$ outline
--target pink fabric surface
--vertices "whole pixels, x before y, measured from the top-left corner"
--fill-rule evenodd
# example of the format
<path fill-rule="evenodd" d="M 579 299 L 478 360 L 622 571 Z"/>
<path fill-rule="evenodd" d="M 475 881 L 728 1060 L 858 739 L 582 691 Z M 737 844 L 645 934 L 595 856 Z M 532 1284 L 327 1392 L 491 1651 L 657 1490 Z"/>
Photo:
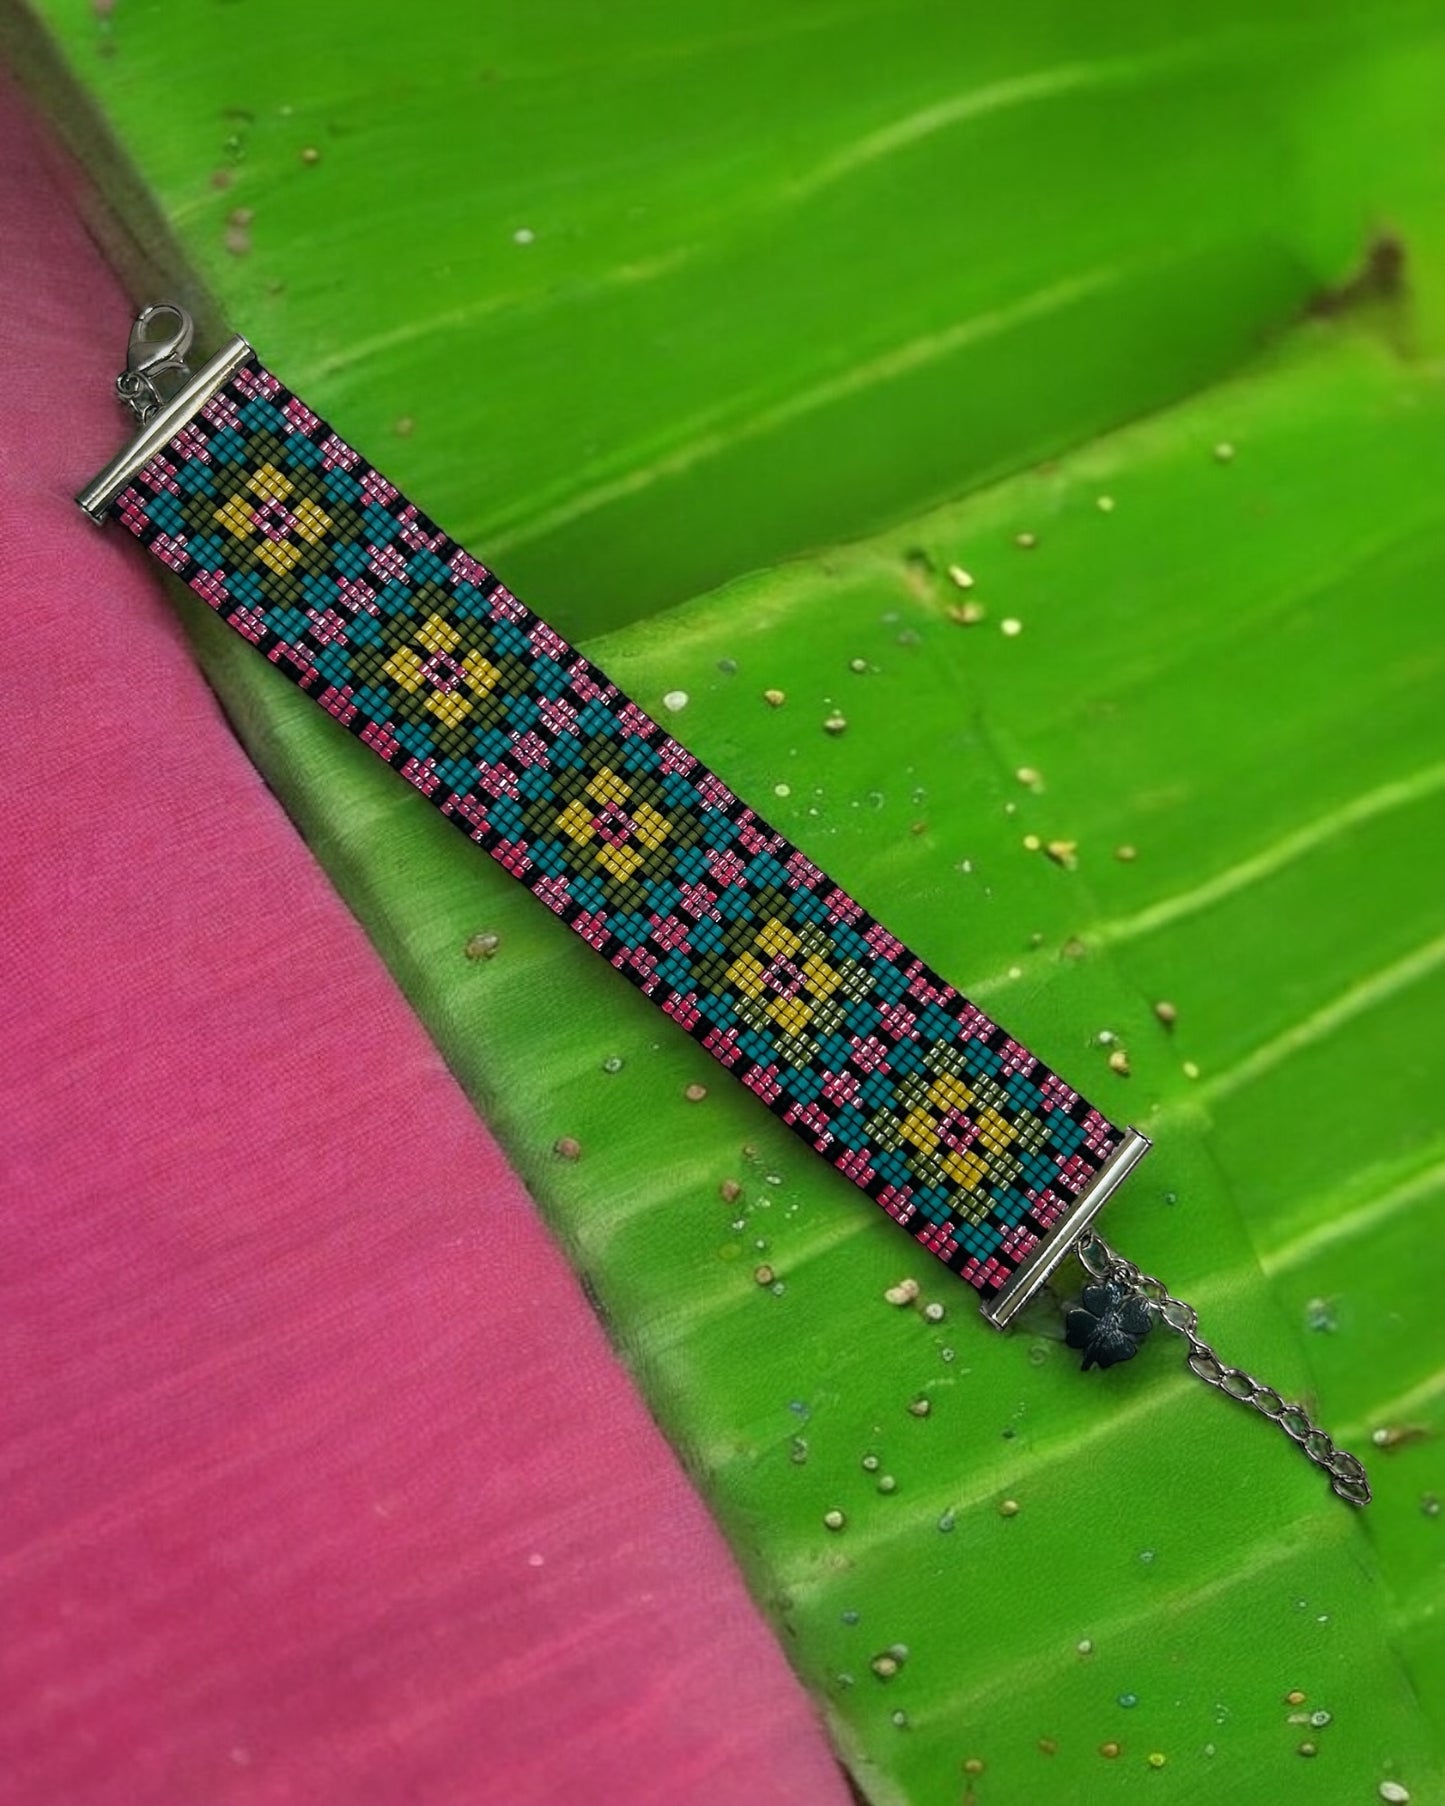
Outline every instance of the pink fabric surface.
<path fill-rule="evenodd" d="M 0 1476 L 0 1795 L 19 1806 L 204 1802 L 798 1803 L 841 1806 L 845 1790 L 807 1703 L 707 1518 L 511 1174 L 351 919 L 235 744 L 137 547 L 87 525 L 69 497 L 120 442 L 111 384 L 132 311 L 67 205 L 63 169 L 0 70 L 0 714 L 9 755 L 3 937 L 4 1090 L 0 1342 L 5 1394 Z"/>

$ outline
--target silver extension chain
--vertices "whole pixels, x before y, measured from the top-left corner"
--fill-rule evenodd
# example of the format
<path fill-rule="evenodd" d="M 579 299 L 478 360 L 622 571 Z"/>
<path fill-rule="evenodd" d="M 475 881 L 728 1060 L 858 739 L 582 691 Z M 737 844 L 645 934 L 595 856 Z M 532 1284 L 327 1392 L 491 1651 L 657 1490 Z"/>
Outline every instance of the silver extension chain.
<path fill-rule="evenodd" d="M 1328 1432 L 1313 1423 L 1303 1407 L 1287 1402 L 1277 1391 L 1240 1368 L 1224 1364 L 1197 1331 L 1197 1314 L 1191 1305 L 1173 1297 L 1165 1285 L 1120 1255 L 1097 1231 L 1088 1230 L 1076 1248 L 1083 1266 L 1096 1280 L 1114 1280 L 1143 1294 L 1163 1323 L 1183 1336 L 1188 1345 L 1187 1366 L 1198 1378 L 1277 1424 L 1301 1449 L 1308 1458 L 1327 1472 L 1334 1493 L 1355 1507 L 1370 1503 L 1371 1491 L 1364 1466 L 1356 1456 L 1336 1446 Z"/>

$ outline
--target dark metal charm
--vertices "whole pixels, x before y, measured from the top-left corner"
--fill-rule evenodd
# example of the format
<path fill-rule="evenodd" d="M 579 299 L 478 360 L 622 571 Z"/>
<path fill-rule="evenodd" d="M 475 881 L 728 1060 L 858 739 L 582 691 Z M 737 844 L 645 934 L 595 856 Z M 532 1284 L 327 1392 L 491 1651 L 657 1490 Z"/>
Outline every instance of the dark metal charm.
<path fill-rule="evenodd" d="M 1139 1328 L 1139 1306 L 1183 1337 L 1188 1347 L 1187 1367 L 1196 1377 L 1277 1424 L 1313 1463 L 1327 1471 L 1334 1494 L 1357 1507 L 1370 1503 L 1371 1492 L 1366 1471 L 1357 1457 L 1338 1446 L 1301 1405 L 1289 1403 L 1279 1392 L 1244 1369 L 1224 1363 L 1198 1331 L 1195 1307 L 1173 1296 L 1164 1283 L 1122 1256 L 1094 1229 L 1089 1228 L 1076 1246 L 1080 1262 L 1096 1283 L 1083 1289 L 1082 1304 L 1068 1312 L 1067 1342 L 1086 1351 L 1083 1365 L 1106 1366 L 1133 1355 L 1148 1323 Z"/>
<path fill-rule="evenodd" d="M 1066 1344 L 1084 1352 L 1083 1370 L 1095 1366 L 1106 1368 L 1132 1358 L 1152 1326 L 1153 1314 L 1146 1298 L 1142 1294 L 1111 1279 L 1084 1286 L 1080 1304 L 1069 1311 L 1066 1320 Z"/>

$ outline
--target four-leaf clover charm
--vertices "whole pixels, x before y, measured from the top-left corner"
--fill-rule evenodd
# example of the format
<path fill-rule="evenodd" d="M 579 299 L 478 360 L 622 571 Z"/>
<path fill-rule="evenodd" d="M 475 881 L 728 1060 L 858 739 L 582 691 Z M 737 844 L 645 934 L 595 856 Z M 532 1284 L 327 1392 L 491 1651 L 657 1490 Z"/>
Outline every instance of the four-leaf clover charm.
<path fill-rule="evenodd" d="M 1103 1369 L 1132 1358 L 1153 1324 L 1153 1315 L 1144 1295 L 1111 1279 L 1084 1286 L 1080 1304 L 1068 1312 L 1066 1320 L 1066 1341 L 1070 1347 L 1084 1351 L 1083 1370 L 1095 1365 Z"/>

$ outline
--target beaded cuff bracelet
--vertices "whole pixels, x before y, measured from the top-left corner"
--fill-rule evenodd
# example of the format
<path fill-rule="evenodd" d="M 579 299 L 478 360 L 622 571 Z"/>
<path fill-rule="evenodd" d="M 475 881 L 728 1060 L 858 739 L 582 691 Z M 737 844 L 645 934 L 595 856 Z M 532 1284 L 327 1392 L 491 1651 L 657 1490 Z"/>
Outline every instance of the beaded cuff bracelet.
<path fill-rule="evenodd" d="M 182 308 L 160 303 L 138 316 L 118 390 L 141 425 L 136 438 L 77 498 L 97 522 L 112 514 L 234 630 L 497 861 L 902 1228 L 980 1294 L 985 1318 L 1003 1329 L 1074 1251 L 1091 1279 L 1066 1321 L 1067 1340 L 1100 1368 L 1130 1357 L 1156 1320 L 1184 1335 L 1193 1372 L 1281 1425 L 1353 1504 L 1370 1498 L 1363 1467 L 1272 1388 L 1221 1362 L 1197 1333 L 1193 1310 L 1113 1250 L 1091 1225 L 1105 1201 L 1151 1145 L 1138 1131 L 1115 1124 L 941 977 L 422 512 L 234 338 L 192 376 L 185 365 L 193 328 Z"/>

